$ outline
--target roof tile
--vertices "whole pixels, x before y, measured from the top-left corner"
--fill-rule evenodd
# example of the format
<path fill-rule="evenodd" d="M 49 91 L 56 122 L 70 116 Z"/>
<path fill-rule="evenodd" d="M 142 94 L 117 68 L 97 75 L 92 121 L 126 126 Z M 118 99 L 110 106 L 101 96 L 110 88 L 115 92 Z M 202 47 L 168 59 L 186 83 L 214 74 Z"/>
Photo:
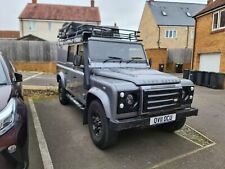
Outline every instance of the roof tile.
<path fill-rule="evenodd" d="M 195 17 L 203 14 L 210 11 L 220 7 L 225 6 L 225 0 L 217 0 L 215 1 L 210 3 L 205 7 L 207 8 L 205 8 L 196 15 Z"/>
<path fill-rule="evenodd" d="M 19 38 L 20 36 L 20 32 L 18 31 L 0 31 L 0 38 Z"/>
<path fill-rule="evenodd" d="M 21 19 L 32 19 L 51 20 L 55 20 L 70 21 L 74 21 L 93 22 L 99 22 L 101 21 L 98 7 L 94 7 L 74 6 L 64 5 L 48 4 L 44 4 L 36 3 L 38 4 L 28 3 L 23 11 L 19 17 Z"/>
<path fill-rule="evenodd" d="M 188 3 L 175 2 L 157 1 L 147 1 L 148 4 L 154 16 L 157 25 L 172 26 L 194 26 L 195 24 L 195 22 L 193 18 L 191 17 L 193 16 L 203 9 L 204 9 L 205 5 L 206 4 Z M 163 15 L 163 12 L 167 13 L 165 14 L 167 15 Z"/>

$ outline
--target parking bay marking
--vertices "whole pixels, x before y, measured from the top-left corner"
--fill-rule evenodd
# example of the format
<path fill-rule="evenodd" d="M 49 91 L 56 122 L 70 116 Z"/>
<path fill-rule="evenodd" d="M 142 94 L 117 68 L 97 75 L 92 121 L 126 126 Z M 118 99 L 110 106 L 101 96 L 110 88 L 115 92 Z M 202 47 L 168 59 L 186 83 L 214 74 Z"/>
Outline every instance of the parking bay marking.
<path fill-rule="evenodd" d="M 43 74 L 43 72 L 39 72 L 41 73 L 38 73 L 34 75 L 28 77 L 23 80 L 24 81 L 26 81 L 36 77 Z"/>
<path fill-rule="evenodd" d="M 34 129 L 35 127 L 36 134 L 38 141 L 40 151 L 42 160 L 43 161 L 44 169 L 54 169 L 54 168 L 51 158 L 46 141 L 45 137 L 43 133 L 39 119 L 37 113 L 35 106 L 32 99 L 30 98 L 28 99 L 32 115 L 34 124 Z"/>
<path fill-rule="evenodd" d="M 202 151 L 215 145 L 216 143 L 207 137 L 203 134 L 193 128 L 188 125 L 185 125 L 185 127 L 183 127 L 193 131 L 199 136 L 206 140 L 205 143 L 199 144 L 201 143 L 196 142 L 193 138 L 188 138 L 188 136 L 184 134 L 182 134 L 178 132 L 176 132 L 177 135 L 193 143 L 194 144 L 198 145 L 200 148 L 197 149 L 186 153 L 175 157 L 164 161 L 155 165 L 152 167 L 149 168 L 154 169 L 161 167 L 162 167 L 168 164 L 184 158 L 191 155 L 196 153 L 200 151 Z"/>

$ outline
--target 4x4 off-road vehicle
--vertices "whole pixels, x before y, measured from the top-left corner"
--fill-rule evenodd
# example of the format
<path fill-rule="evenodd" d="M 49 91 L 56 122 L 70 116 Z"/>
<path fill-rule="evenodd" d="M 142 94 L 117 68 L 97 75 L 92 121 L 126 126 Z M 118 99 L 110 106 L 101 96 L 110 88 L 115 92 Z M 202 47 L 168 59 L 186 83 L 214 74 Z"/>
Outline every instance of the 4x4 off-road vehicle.
<path fill-rule="evenodd" d="M 180 129 L 185 123 L 186 117 L 198 115 L 198 110 L 191 107 L 193 99 L 194 89 L 193 83 L 189 80 L 185 80 L 151 69 L 148 62 L 144 49 L 138 38 L 140 32 L 114 28 L 89 25 L 80 25 L 76 23 L 66 23 L 60 31 L 58 36 L 60 46 L 68 50 L 67 62 L 58 62 L 57 67 L 57 79 L 59 86 L 59 100 L 64 105 L 72 102 L 83 110 L 83 123 L 88 124 L 91 137 L 95 145 L 102 149 L 106 148 L 113 144 L 117 139 L 119 131 L 136 127 L 145 126 L 158 126 L 168 131 L 174 131 Z"/>

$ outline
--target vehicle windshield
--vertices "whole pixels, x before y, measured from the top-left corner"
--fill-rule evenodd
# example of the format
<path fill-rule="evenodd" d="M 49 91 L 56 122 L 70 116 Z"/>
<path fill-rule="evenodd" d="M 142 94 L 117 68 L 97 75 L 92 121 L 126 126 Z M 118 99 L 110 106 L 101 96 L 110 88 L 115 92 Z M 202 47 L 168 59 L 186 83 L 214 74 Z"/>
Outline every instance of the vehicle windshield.
<path fill-rule="evenodd" d="M 123 62 L 132 63 L 130 62 L 137 63 L 147 63 L 145 55 L 143 48 L 141 44 L 137 44 L 125 43 L 116 42 L 96 41 L 89 41 L 89 47 L 90 57 L 91 61 L 102 62 Z"/>
<path fill-rule="evenodd" d="M 8 83 L 7 82 L 7 78 L 6 77 L 5 72 L 1 63 L 0 64 L 0 85 Z"/>

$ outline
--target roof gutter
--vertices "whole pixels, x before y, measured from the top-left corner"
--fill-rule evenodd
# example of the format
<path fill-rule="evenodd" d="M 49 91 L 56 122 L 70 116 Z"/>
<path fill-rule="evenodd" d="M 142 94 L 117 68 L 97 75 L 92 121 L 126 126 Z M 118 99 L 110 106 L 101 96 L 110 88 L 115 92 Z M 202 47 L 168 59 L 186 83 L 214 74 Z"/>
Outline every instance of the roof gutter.
<path fill-rule="evenodd" d="M 161 41 L 160 43 L 161 30 L 159 24 L 158 26 L 158 30 L 159 30 L 158 34 L 158 38 L 157 45 L 158 43 L 158 48 L 160 48 L 160 45 Z"/>
<path fill-rule="evenodd" d="M 195 58 L 196 45 L 195 47 L 196 43 L 196 38 L 197 24 L 197 19 L 195 18 L 194 17 L 195 21 L 195 27 L 194 38 L 193 51 L 191 62 L 191 68 L 193 71 Z"/>
<path fill-rule="evenodd" d="M 190 29 L 189 25 L 188 27 L 187 25 L 187 35 L 186 44 L 186 48 L 188 48 L 189 42 Z"/>

